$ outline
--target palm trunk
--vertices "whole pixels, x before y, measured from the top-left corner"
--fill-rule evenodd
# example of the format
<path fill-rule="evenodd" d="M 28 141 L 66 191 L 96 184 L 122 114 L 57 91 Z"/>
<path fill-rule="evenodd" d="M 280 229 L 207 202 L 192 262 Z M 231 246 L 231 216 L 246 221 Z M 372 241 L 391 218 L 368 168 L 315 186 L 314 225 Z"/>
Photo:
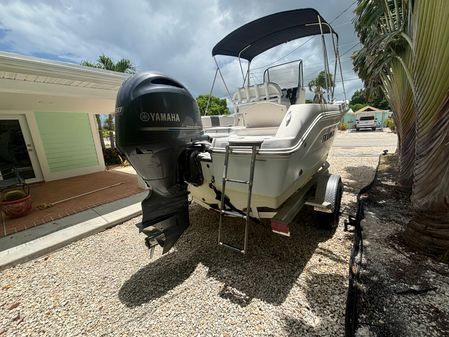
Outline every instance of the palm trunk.
<path fill-rule="evenodd" d="M 415 174 L 412 198 L 412 202 L 414 214 L 405 232 L 405 237 L 411 245 L 429 254 L 441 255 L 449 250 L 449 167 L 448 163 L 449 153 L 449 91 L 445 103 L 440 110 L 434 113 L 434 118 L 427 119 L 423 116 L 418 116 L 417 125 L 416 159 L 415 164 Z"/>
<path fill-rule="evenodd" d="M 109 136 L 110 140 L 111 148 L 115 148 L 115 139 L 113 131 L 109 131 Z"/>
<path fill-rule="evenodd" d="M 100 116 L 101 115 L 97 114 L 95 116 L 96 118 L 98 129 L 100 140 L 101 146 L 103 150 L 106 148 L 104 141 L 102 130 L 102 128 Z"/>
<path fill-rule="evenodd" d="M 111 148 L 115 148 L 115 140 L 113 131 L 114 129 L 114 124 L 113 115 L 111 114 L 108 115 L 108 120 L 109 136 L 111 147 Z"/>
<path fill-rule="evenodd" d="M 392 79 L 389 89 L 391 99 L 390 104 L 396 116 L 395 123 L 397 122 L 398 144 L 398 148 L 400 169 L 398 182 L 401 189 L 405 191 L 411 191 L 412 189 L 415 154 L 416 117 L 413 104 L 413 93 L 405 72 L 403 67 L 399 61 L 395 61 L 392 66 Z M 411 62 L 410 55 L 411 51 L 407 51 L 403 56 L 406 66 L 410 66 Z"/>
<path fill-rule="evenodd" d="M 449 67 L 447 66 L 449 58 L 449 49 L 446 42 L 449 35 L 449 7 L 445 0 L 416 0 L 413 12 L 414 32 L 413 41 L 414 45 L 413 80 L 415 88 L 415 107 L 417 115 L 416 126 L 416 138 L 414 176 L 414 182 L 412 195 L 413 217 L 406 229 L 405 237 L 409 244 L 427 253 L 441 255 L 449 250 L 449 167 L 448 163 L 449 153 Z"/>

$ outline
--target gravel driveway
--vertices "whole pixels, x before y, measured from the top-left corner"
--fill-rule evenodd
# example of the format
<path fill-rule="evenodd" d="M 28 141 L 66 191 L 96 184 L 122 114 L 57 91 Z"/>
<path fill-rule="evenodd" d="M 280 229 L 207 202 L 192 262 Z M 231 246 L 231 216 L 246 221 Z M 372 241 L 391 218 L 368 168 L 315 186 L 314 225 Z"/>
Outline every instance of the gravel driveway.
<path fill-rule="evenodd" d="M 334 233 L 316 228 L 312 212 L 304 211 L 298 215 L 290 239 L 274 234 L 263 226 L 252 224 L 249 241 L 249 252 L 245 257 L 216 245 L 218 216 L 197 206 L 191 206 L 191 226 L 171 253 L 161 256 L 158 250 L 151 261 L 144 245 L 143 235 L 139 235 L 134 225 L 139 219 L 134 219 L 104 232 L 79 241 L 47 256 L 4 271 L 0 273 L 0 336 L 246 336 L 341 336 L 344 332 L 344 314 L 347 280 L 348 258 L 352 235 L 343 231 L 342 221 Z M 342 176 L 345 186 L 343 206 L 353 207 L 356 191 L 372 178 L 377 159 L 372 154 L 380 153 L 385 147 L 370 146 L 363 150 L 371 155 L 367 157 L 339 157 L 342 150 L 349 152 L 355 150 L 335 147 L 330 154 L 331 172 Z M 237 221 L 228 220 L 230 231 L 242 230 Z M 384 139 L 392 134 L 377 132 L 369 136 Z M 338 133 L 338 139 L 351 139 L 352 133 Z"/>

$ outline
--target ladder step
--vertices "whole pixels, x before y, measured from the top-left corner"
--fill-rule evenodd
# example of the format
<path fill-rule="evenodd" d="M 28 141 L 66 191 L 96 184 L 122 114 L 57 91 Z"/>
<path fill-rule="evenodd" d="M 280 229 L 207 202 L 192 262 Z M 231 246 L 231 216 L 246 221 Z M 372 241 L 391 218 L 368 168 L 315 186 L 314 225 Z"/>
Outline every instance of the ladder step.
<path fill-rule="evenodd" d="M 223 246 L 232 250 L 245 254 L 245 250 L 231 245 L 225 244 L 227 243 L 219 242 L 219 245 Z"/>
<path fill-rule="evenodd" d="M 264 139 L 255 139 L 257 140 L 251 139 L 236 139 L 234 140 L 229 140 L 228 145 L 230 147 L 251 147 L 253 146 L 260 147 L 261 145 L 264 141 Z"/>
<path fill-rule="evenodd" d="M 225 178 L 225 181 L 228 182 L 238 183 L 245 184 L 249 184 L 249 181 L 241 180 L 237 179 Z"/>
<path fill-rule="evenodd" d="M 219 211 L 220 212 L 218 234 L 218 244 L 238 252 L 245 254 L 247 249 L 248 234 L 248 230 L 251 206 L 252 187 L 254 176 L 254 170 L 256 162 L 256 157 L 258 150 L 264 140 L 243 140 L 233 141 L 229 140 L 229 145 L 226 146 L 224 162 L 223 182 L 221 194 L 221 201 Z M 249 176 L 248 180 L 244 180 L 228 178 L 228 173 L 229 157 L 233 149 L 237 149 L 250 148 L 251 150 L 251 159 Z M 226 182 L 244 184 L 248 185 L 247 206 L 247 210 L 246 215 L 236 211 L 231 211 L 225 210 L 225 195 Z M 221 239 L 223 220 L 225 215 L 245 219 L 245 228 L 243 248 L 241 248 L 226 244 Z"/>
<path fill-rule="evenodd" d="M 241 219 L 246 219 L 247 217 L 247 216 L 234 211 L 222 210 L 221 213 L 229 216 L 243 218 Z"/>

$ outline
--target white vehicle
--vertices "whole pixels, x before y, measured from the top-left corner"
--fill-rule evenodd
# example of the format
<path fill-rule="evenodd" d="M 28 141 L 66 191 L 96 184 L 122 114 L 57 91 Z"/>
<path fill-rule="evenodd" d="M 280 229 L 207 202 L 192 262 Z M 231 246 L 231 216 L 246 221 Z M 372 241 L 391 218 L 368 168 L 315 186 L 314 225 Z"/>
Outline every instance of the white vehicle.
<path fill-rule="evenodd" d="M 251 60 L 272 47 L 303 37 L 317 35 L 321 37 L 326 73 L 331 73 L 328 61 L 324 34 L 330 34 L 336 60 L 334 74 L 339 70 L 341 82 L 343 84 L 338 48 L 338 36 L 315 9 L 299 9 L 269 15 L 244 25 L 223 38 L 212 50 L 214 58 L 219 55 L 233 56 L 247 61 L 246 73 L 242 70 L 243 86 L 237 89 L 230 97 L 234 105 L 234 115 L 199 118 L 198 111 L 186 89 L 176 81 L 158 74 L 151 73 L 137 74 L 123 84 L 117 99 L 117 144 L 152 190 L 148 198 L 142 202 L 143 220 L 140 228 L 148 236 L 146 240 L 148 248 L 160 243 L 166 252 L 189 225 L 188 216 L 187 189 L 194 202 L 220 214 L 218 237 L 219 244 L 243 253 L 247 251 L 249 219 L 271 218 L 272 231 L 289 236 L 289 224 L 305 203 L 312 206 L 321 214 L 322 222 L 331 227 L 338 224 L 342 186 L 340 177 L 328 174 L 327 157 L 341 117 L 349 110 L 346 99 L 337 103 L 334 99 L 334 88 L 328 89 L 326 101 L 323 94 L 319 103 L 305 104 L 303 61 L 298 60 L 266 68 L 262 83 L 250 83 Z M 236 247 L 226 243 L 222 231 L 224 216 L 241 217 L 246 223 L 242 247 Z M 217 62 L 216 80 L 218 74 L 224 80 Z"/>
<path fill-rule="evenodd" d="M 377 123 L 375 119 L 375 113 L 373 112 L 363 112 L 358 114 L 357 113 L 356 124 L 356 131 L 358 131 L 363 128 L 369 128 L 373 130 L 371 131 L 375 131 L 377 127 Z"/>

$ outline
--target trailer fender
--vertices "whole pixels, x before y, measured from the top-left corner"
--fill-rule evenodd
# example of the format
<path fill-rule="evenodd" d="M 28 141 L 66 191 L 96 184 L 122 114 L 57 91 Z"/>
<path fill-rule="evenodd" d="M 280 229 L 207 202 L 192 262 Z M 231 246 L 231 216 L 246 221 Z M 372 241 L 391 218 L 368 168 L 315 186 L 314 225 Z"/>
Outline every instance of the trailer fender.
<path fill-rule="evenodd" d="M 317 179 L 317 183 L 316 187 L 315 198 L 313 205 L 315 211 L 327 213 L 333 213 L 335 209 L 339 207 L 340 203 L 342 188 L 342 184 L 341 177 L 337 175 L 320 175 Z"/>

